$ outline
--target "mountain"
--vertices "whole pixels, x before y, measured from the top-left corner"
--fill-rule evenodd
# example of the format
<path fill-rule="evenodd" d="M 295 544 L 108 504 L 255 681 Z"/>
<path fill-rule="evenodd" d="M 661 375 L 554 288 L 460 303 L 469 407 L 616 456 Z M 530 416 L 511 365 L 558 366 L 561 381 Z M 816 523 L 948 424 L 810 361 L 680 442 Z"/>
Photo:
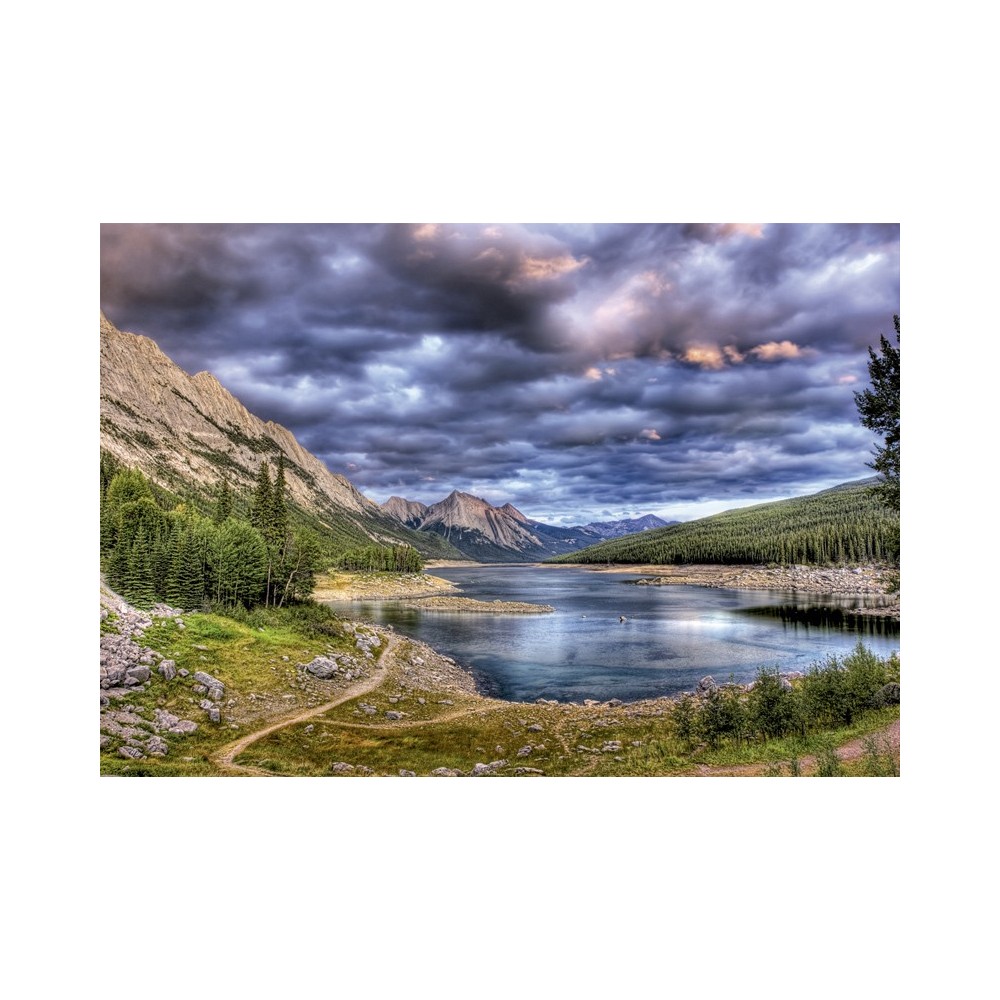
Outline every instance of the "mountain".
<path fill-rule="evenodd" d="M 666 521 L 654 515 L 648 514 L 637 518 L 600 522 L 592 522 L 579 528 L 580 532 L 599 540 L 604 540 L 622 537 L 627 535 L 680 523 L 676 521 Z"/>
<path fill-rule="evenodd" d="M 392 496 L 382 505 L 382 509 L 391 516 L 402 522 L 408 527 L 415 528 L 421 523 L 428 510 L 427 506 L 419 502 L 406 500 L 397 496 Z"/>
<path fill-rule="evenodd" d="M 101 313 L 101 448 L 126 465 L 137 468 L 160 487 L 179 495 L 193 493 L 205 501 L 224 477 L 236 494 L 253 488 L 261 462 L 268 461 L 274 469 L 279 455 L 283 456 L 290 503 L 304 522 L 315 528 L 330 545 L 342 548 L 376 542 L 384 544 L 409 543 L 426 555 L 442 558 L 457 558 L 460 554 L 438 538 L 411 531 L 360 492 L 347 478 L 330 472 L 320 460 L 302 447 L 286 427 L 255 417 L 207 371 L 188 376 L 148 337 L 121 332 Z"/>
<path fill-rule="evenodd" d="M 454 490 L 447 498 L 430 506 L 393 496 L 384 504 L 382 509 L 409 527 L 440 536 L 470 559 L 481 562 L 501 562 L 538 561 L 577 550 L 604 538 L 618 537 L 627 533 L 632 524 L 637 531 L 667 523 L 651 514 L 638 519 L 563 528 L 530 519 L 509 502 L 498 508 L 480 497 Z"/>
<path fill-rule="evenodd" d="M 685 522 L 600 543 L 557 559 L 561 562 L 586 563 L 664 564 L 685 563 L 759 564 L 892 562 L 899 558 L 899 515 L 882 504 L 873 489 L 878 480 L 874 478 L 844 484 L 807 496 L 739 508 L 694 521 Z"/>

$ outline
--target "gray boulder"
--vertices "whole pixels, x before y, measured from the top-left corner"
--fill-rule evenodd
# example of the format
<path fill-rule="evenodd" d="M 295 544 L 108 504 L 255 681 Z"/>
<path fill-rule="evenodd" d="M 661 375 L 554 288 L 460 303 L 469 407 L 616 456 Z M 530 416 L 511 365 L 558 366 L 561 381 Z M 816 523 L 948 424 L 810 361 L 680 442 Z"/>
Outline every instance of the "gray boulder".
<path fill-rule="evenodd" d="M 872 706 L 878 708 L 900 704 L 900 684 L 892 682 L 883 686 L 872 698 Z"/>
<path fill-rule="evenodd" d="M 501 768 L 507 766 L 507 760 L 503 759 L 490 762 L 489 764 L 477 763 L 470 772 L 472 776 L 482 776 L 495 774 Z"/>
<path fill-rule="evenodd" d="M 709 675 L 702 678 L 697 684 L 696 691 L 700 694 L 707 694 L 718 689 L 718 684 L 712 676 Z"/>
<path fill-rule="evenodd" d="M 355 770 L 354 766 L 342 761 L 338 761 L 330 765 L 329 772 L 335 774 L 341 774 L 350 773 Z"/>
<path fill-rule="evenodd" d="M 130 746 L 120 746 L 118 752 L 120 756 L 131 759 L 143 759 L 144 755 L 141 750 L 136 747 Z"/>
<path fill-rule="evenodd" d="M 174 660 L 170 659 L 164 659 L 156 669 L 167 681 L 174 679 L 177 674 L 176 664 Z"/>
<path fill-rule="evenodd" d="M 306 664 L 302 665 L 305 670 L 320 679 L 328 679 L 336 674 L 339 668 L 339 664 L 335 658 L 331 656 L 316 656 L 313 660 Z"/>
<path fill-rule="evenodd" d="M 391 710 L 387 710 L 384 714 L 387 719 L 395 721 L 399 720 L 403 718 L 403 713 L 398 711 Z"/>
<path fill-rule="evenodd" d="M 144 665 L 137 665 L 129 668 L 126 672 L 124 680 L 125 686 L 137 686 L 143 684 L 150 678 L 151 674 L 149 667 Z"/>
<path fill-rule="evenodd" d="M 177 716 L 159 708 L 154 710 L 154 716 L 153 723 L 154 729 L 161 731 L 168 730 L 177 725 L 180 720 Z"/>

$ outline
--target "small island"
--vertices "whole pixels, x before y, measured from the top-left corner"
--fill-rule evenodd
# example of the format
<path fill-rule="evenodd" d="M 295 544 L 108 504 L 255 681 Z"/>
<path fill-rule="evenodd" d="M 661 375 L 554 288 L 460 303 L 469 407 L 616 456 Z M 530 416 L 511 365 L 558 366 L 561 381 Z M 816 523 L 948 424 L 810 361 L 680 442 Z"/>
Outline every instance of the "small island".
<path fill-rule="evenodd" d="M 405 607 L 430 611 L 481 614 L 542 614 L 553 613 L 555 609 L 548 605 L 496 600 L 487 602 L 469 598 L 437 596 L 407 600 L 400 603 Z"/>

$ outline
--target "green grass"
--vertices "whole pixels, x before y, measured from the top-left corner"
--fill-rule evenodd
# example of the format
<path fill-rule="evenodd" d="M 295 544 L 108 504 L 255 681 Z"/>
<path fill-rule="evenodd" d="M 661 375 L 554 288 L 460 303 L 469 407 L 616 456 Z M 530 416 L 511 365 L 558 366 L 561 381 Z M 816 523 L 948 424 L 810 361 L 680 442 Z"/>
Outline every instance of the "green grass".
<path fill-rule="evenodd" d="M 405 725 L 421 718 L 418 712 L 400 722 L 386 722 L 382 713 L 386 707 L 410 711 L 408 700 L 391 705 L 377 692 L 358 700 L 378 707 L 378 716 L 353 716 L 359 702 L 350 702 L 313 721 L 314 729 L 306 734 L 303 724 L 274 733 L 250 747 L 236 762 L 286 774 L 324 775 L 335 761 L 371 768 L 376 774 L 395 775 L 403 768 L 424 776 L 440 766 L 468 772 L 477 764 L 505 758 L 509 764 L 499 774 L 511 774 L 518 765 L 537 768 L 549 776 L 602 776 L 625 777 L 674 775 L 693 771 L 700 765 L 722 768 L 759 766 L 776 774 L 792 774 L 795 760 L 818 755 L 828 745 L 840 745 L 865 734 L 875 733 L 898 717 L 898 709 L 874 713 L 855 725 L 808 736 L 805 740 L 789 738 L 713 750 L 690 749 L 675 737 L 669 715 L 660 703 L 619 707 L 543 706 L 487 701 L 480 710 L 435 724 Z M 610 740 L 622 743 L 621 750 L 601 751 Z M 518 758 L 517 749 L 531 744 L 532 754 Z M 543 732 L 529 732 L 528 725 L 541 724 Z M 463 705 L 457 700 L 452 712 Z"/>

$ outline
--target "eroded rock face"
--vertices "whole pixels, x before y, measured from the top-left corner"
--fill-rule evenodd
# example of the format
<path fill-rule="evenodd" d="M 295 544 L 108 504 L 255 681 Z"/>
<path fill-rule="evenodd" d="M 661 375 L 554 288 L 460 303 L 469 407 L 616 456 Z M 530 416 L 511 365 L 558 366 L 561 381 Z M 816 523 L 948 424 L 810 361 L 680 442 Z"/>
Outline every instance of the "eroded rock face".
<path fill-rule="evenodd" d="M 102 313 L 100 323 L 101 359 L 101 447 L 158 482 L 162 465 L 186 479 L 209 485 L 216 483 L 219 469 L 209 456 L 225 456 L 232 475 L 241 485 L 252 486 L 265 452 L 281 451 L 288 460 L 285 479 L 293 501 L 317 513 L 331 502 L 351 515 L 384 522 L 384 514 L 375 502 L 364 496 L 344 477 L 331 473 L 320 460 L 305 450 L 285 427 L 256 418 L 207 371 L 188 376 L 150 338 L 120 331 Z M 187 443 L 197 441 L 197 452 Z"/>

